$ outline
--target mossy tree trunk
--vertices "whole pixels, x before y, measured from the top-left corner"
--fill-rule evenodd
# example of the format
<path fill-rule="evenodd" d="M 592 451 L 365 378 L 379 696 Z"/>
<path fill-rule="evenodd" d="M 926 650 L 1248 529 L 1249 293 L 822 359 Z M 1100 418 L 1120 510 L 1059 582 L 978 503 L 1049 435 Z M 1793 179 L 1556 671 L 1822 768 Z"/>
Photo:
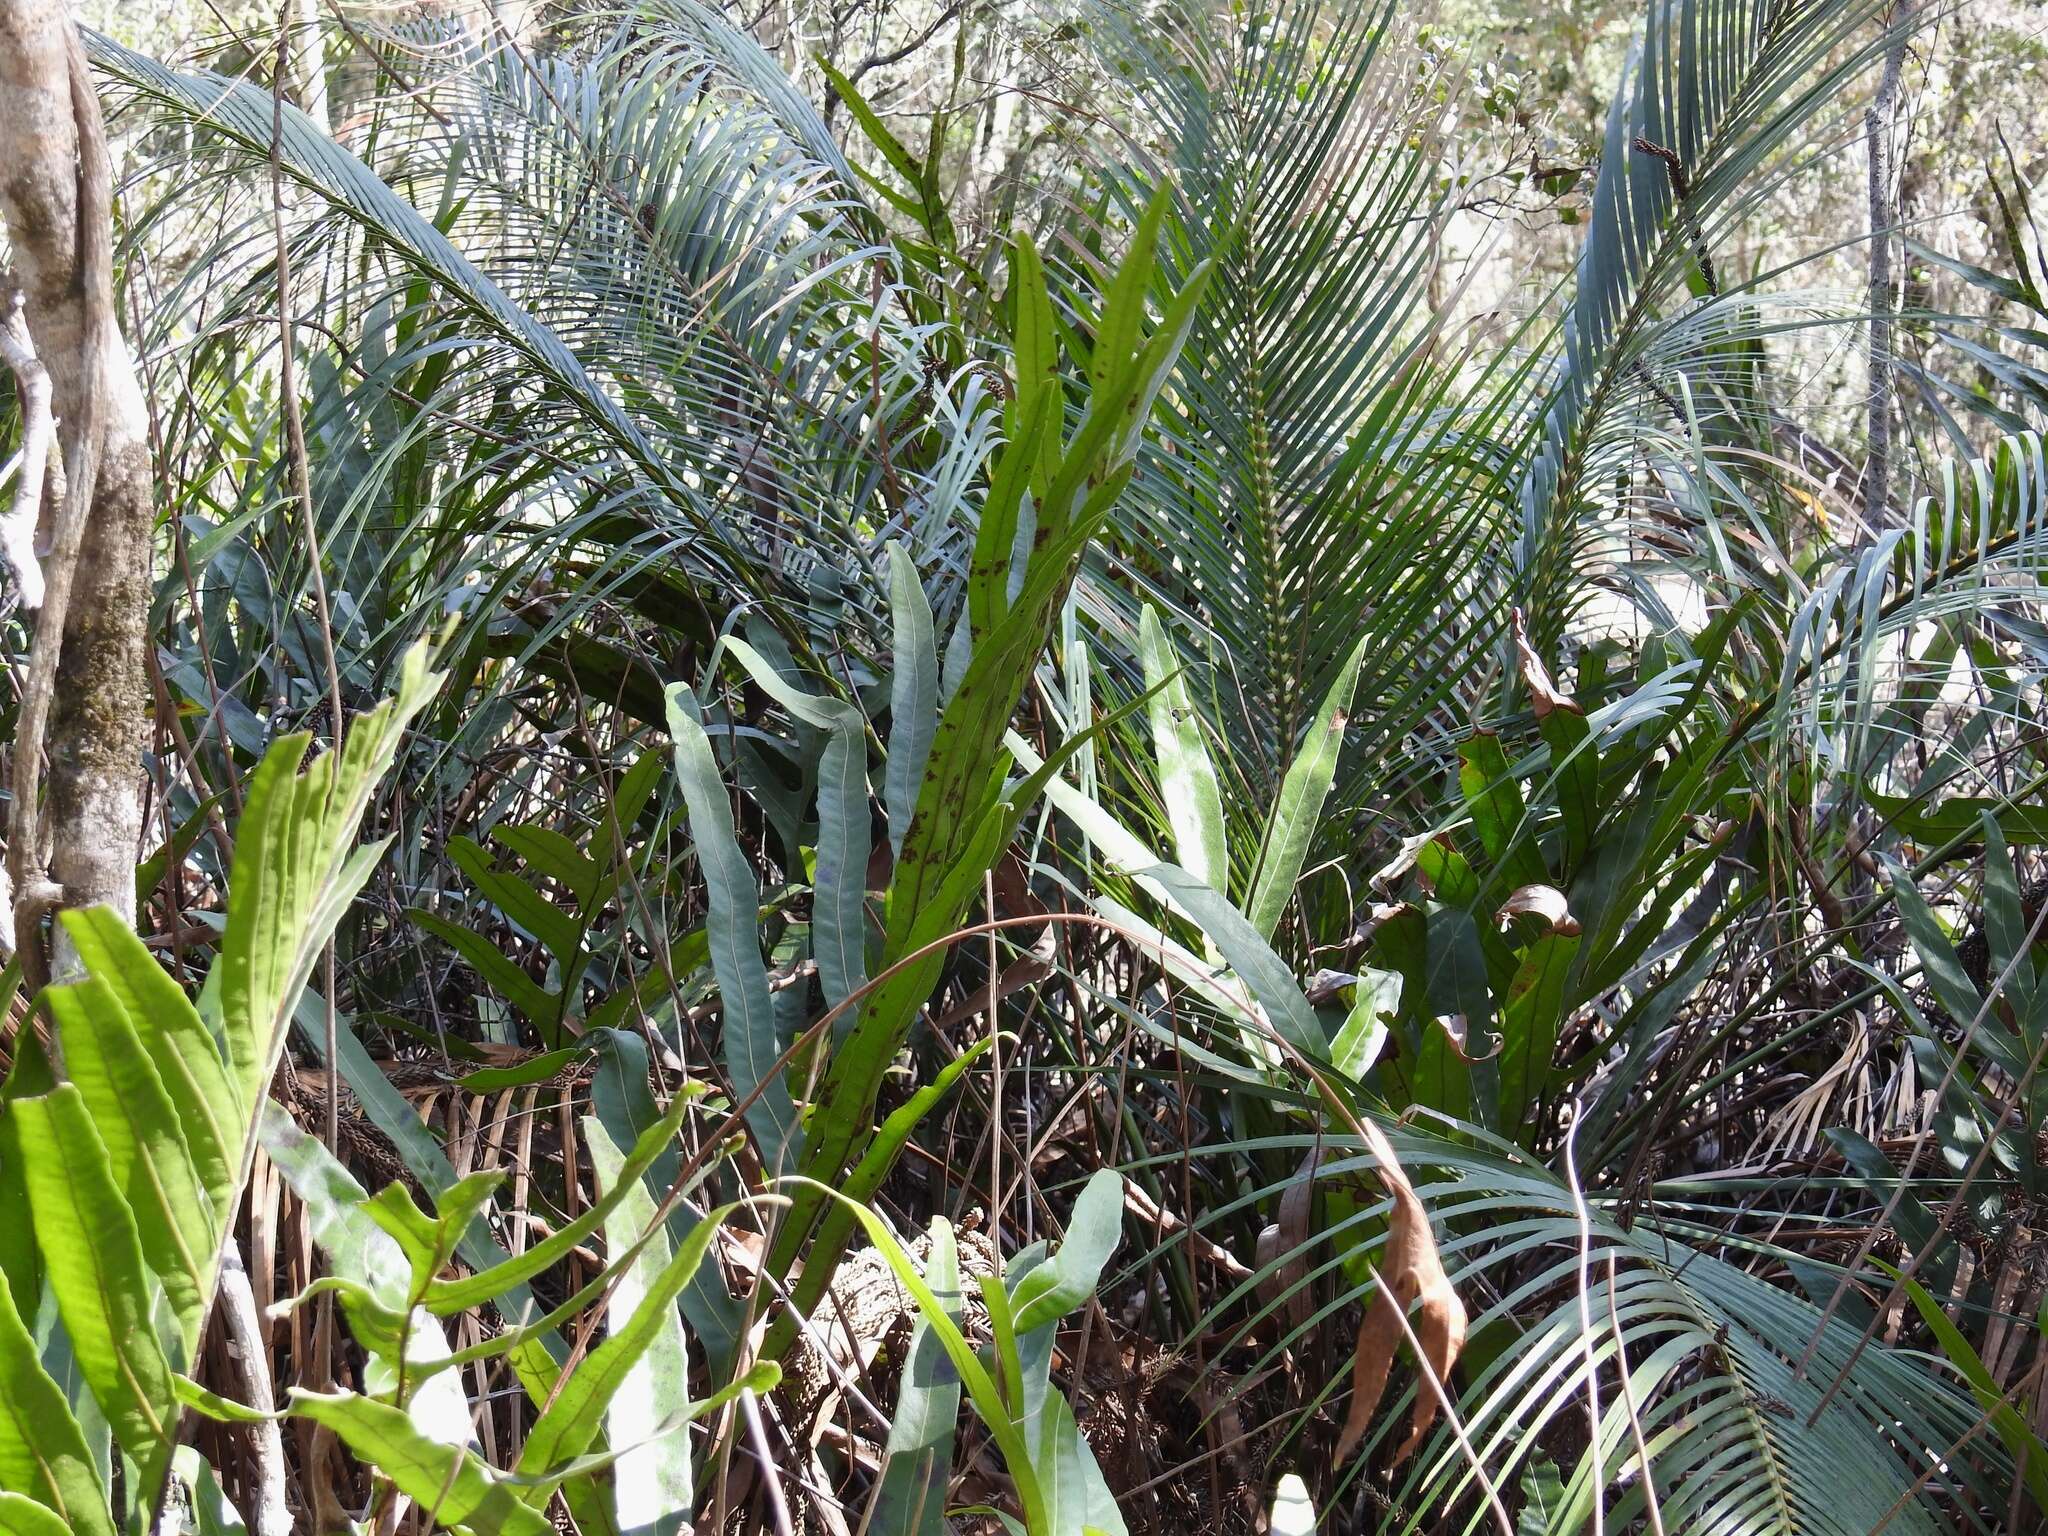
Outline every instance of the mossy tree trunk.
<path fill-rule="evenodd" d="M 122 340 L 111 280 L 110 177 L 103 125 L 76 25 L 63 0 L 0 0 L 0 204 L 15 265 L 0 301 L 20 303 L 38 357 L 49 376 L 68 491 L 45 495 L 37 540 L 46 588 L 16 741 L 15 787 L 34 789 L 33 736 L 41 735 L 48 765 L 46 794 L 11 808 L 8 855 L 25 961 L 36 973 L 36 931 L 45 906 L 105 903 L 134 917 L 134 869 L 142 834 L 141 765 L 149 707 L 145 670 L 153 516 L 147 412 L 136 373 Z M 40 733 L 31 728 L 45 709 L 48 721 Z"/>

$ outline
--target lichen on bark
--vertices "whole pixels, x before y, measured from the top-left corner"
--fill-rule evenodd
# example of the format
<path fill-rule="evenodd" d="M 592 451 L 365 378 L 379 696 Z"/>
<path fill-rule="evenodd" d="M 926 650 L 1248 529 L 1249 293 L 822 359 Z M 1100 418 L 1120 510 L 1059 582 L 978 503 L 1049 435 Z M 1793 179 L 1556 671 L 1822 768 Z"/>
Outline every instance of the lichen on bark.
<path fill-rule="evenodd" d="M 66 905 L 106 904 L 134 917 L 133 869 L 142 833 L 141 760 L 147 725 L 145 651 L 154 517 L 146 406 L 114 312 L 110 267 L 110 185 L 102 125 L 73 19 L 61 0 L 0 0 L 0 184 L 0 202 L 28 327 L 50 380 L 72 495 L 87 490 L 75 559 L 67 561 L 58 526 L 41 529 L 46 575 L 68 563 L 69 589 L 54 588 L 37 630 L 37 650 L 58 643 L 44 739 L 50 769 L 37 838 L 48 848 L 47 870 Z M 20 887 L 22 868 L 43 869 L 39 848 L 20 846 L 21 809 L 10 817 L 9 865 Z M 51 615 L 61 615 L 61 634 L 49 635 Z"/>

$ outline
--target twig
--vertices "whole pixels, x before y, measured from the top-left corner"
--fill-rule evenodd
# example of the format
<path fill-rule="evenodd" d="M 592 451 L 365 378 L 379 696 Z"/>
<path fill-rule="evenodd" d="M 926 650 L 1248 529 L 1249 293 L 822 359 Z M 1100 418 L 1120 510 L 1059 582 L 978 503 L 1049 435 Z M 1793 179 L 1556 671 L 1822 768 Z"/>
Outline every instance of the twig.
<path fill-rule="evenodd" d="M 291 475 L 308 562 L 327 683 L 330 738 L 338 755 L 343 736 L 343 715 L 337 663 L 298 392 L 291 307 L 291 268 L 283 205 L 282 140 L 285 79 L 290 72 L 290 44 L 293 0 L 281 0 L 272 87 L 272 118 L 269 157 L 278 312 L 280 406 Z M 322 949 L 325 1058 L 330 1064 L 339 1061 L 335 953 L 331 937 Z M 327 1374 L 332 1377 L 335 1342 L 332 1295 L 323 1296 L 315 1343 Z M 329 1092 L 326 1105 L 325 1140 L 329 1154 L 339 1154 L 339 1094 Z"/>
<path fill-rule="evenodd" d="M 248 1406 L 267 1416 L 275 1413 L 275 1402 L 258 1312 L 238 1244 L 231 1236 L 225 1245 L 219 1279 L 222 1319 L 239 1359 Z M 286 1468 L 280 1428 L 275 1417 L 248 1426 L 255 1441 L 258 1486 L 249 1517 L 254 1536 L 288 1536 L 293 1526 L 286 1500 Z"/>
<path fill-rule="evenodd" d="M 745 1389 L 738 1395 L 750 1438 L 760 1460 L 762 1481 L 774 1520 L 777 1536 L 793 1536 L 791 1517 L 781 1489 L 777 1472 L 780 1464 L 771 1451 L 760 1414 L 756 1394 L 750 1389 Z"/>
<path fill-rule="evenodd" d="M 874 69 L 888 67 L 900 62 L 930 42 L 940 30 L 959 16 L 965 0 L 952 0 L 922 32 L 897 48 L 887 52 L 872 53 L 856 63 L 846 74 L 847 80 L 856 84 Z M 838 98 L 836 91 L 827 109 L 836 106 Z"/>
<path fill-rule="evenodd" d="M 339 675 L 312 492 L 297 382 L 290 295 L 290 258 L 283 211 L 281 143 L 283 123 L 283 82 L 290 69 L 291 0 L 282 0 L 279 12 L 269 160 L 277 285 L 280 359 L 280 402 L 293 487 L 298 503 L 327 678 L 331 741 L 340 749 L 343 722 Z M 337 1060 L 333 949 L 330 941 L 325 953 L 325 1029 L 328 1060 Z M 338 1142 L 338 1102 L 330 1094 L 326 1128 L 328 1149 L 334 1152 Z"/>
<path fill-rule="evenodd" d="M 1616 1302 L 1616 1257 L 1611 1248 L 1607 1256 L 1607 1297 L 1610 1326 L 1616 1342 L 1619 1381 L 1623 1400 L 1629 1422 L 1644 1485 L 1647 1512 L 1653 1536 L 1666 1536 L 1652 1473 L 1651 1462 L 1630 1376 L 1630 1369 Z"/>

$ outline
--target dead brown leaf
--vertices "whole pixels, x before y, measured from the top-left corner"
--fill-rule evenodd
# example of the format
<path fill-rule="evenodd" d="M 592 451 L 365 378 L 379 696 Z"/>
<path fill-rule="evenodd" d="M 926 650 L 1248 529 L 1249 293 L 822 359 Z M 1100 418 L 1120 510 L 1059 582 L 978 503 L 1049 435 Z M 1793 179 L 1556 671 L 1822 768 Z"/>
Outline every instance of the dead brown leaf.
<path fill-rule="evenodd" d="M 1334 1456 L 1341 1465 L 1358 1445 L 1385 1390 L 1398 1346 L 1404 1336 L 1403 1317 L 1419 1302 L 1413 1329 L 1427 1370 L 1448 1389 L 1449 1375 L 1464 1347 L 1468 1316 L 1442 1264 L 1427 1214 L 1387 1140 L 1374 1122 L 1366 1118 L 1360 1127 L 1378 1163 L 1377 1176 L 1394 1202 L 1389 1232 L 1378 1267 L 1379 1282 L 1357 1336 L 1353 1361 L 1351 1406 Z M 1437 1394 L 1424 1383 L 1419 1385 L 1408 1434 L 1388 1464 L 1396 1467 L 1416 1450 L 1438 1412 Z"/>
<path fill-rule="evenodd" d="M 1261 1305 L 1281 1304 L 1277 1321 L 1283 1332 L 1292 1332 L 1307 1325 L 1312 1298 L 1308 1285 L 1307 1253 L 1316 1177 L 1324 1154 L 1320 1144 L 1310 1150 L 1280 1200 L 1276 1222 L 1262 1229 L 1257 1242 L 1255 1257 L 1261 1271 L 1286 1256 L 1256 1287 Z"/>
<path fill-rule="evenodd" d="M 1522 611 L 1518 607 L 1511 610 L 1513 637 L 1522 678 L 1529 691 L 1533 712 L 1540 719 L 1559 709 L 1576 714 L 1584 714 L 1583 709 L 1576 701 L 1556 688 L 1543 662 L 1531 645 Z"/>
<path fill-rule="evenodd" d="M 1538 917 L 1546 923 L 1552 932 L 1561 936 L 1575 936 L 1581 932 L 1580 924 L 1570 911 L 1564 894 L 1555 887 L 1544 884 L 1529 884 L 1514 890 L 1502 903 L 1495 915 L 1503 928 L 1507 927 L 1515 917 L 1526 915 Z"/>
<path fill-rule="evenodd" d="M 1471 1045 L 1469 1020 L 1465 1014 L 1436 1015 L 1435 1023 L 1459 1060 L 1467 1064 L 1474 1064 L 1490 1060 L 1499 1055 L 1503 1048 L 1503 1037 L 1487 1032 L 1481 1032 L 1488 1048 L 1475 1054 Z"/>

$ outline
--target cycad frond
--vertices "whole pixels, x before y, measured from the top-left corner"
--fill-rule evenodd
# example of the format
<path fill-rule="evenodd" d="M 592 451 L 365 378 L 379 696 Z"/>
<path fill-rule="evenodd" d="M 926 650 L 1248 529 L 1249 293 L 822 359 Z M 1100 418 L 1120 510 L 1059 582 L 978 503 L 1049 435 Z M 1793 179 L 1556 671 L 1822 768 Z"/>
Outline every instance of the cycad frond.
<path fill-rule="evenodd" d="M 1642 1204 L 1588 1190 L 1583 1220 L 1568 1182 L 1465 1125 L 1390 1127 L 1389 1137 L 1434 1220 L 1446 1267 L 1469 1306 L 1472 1376 L 1452 1393 L 1464 1432 L 1493 1486 L 1515 1504 L 1523 1474 L 1546 1457 L 1559 1462 L 1564 1496 L 1552 1510 L 1512 1509 L 1522 1531 L 1584 1532 L 1597 1495 L 1611 1530 L 1642 1530 L 1653 1493 L 1666 1532 L 1864 1536 L 1874 1528 L 1920 1532 L 1983 1528 L 1976 1511 L 2001 1507 L 1999 1449 L 1970 1439 L 1971 1457 L 1955 1453 L 1981 1415 L 1969 1393 L 1939 1362 L 1909 1350 L 1857 1345 L 1862 1323 L 1830 1318 L 1798 1286 L 1825 1294 L 1839 1272 L 1804 1247 L 1802 1220 L 1784 1221 L 1767 1240 L 1740 1236 L 1742 1193 L 1684 1180 L 1650 1188 Z M 1372 1292 L 1360 1260 L 1376 1254 L 1384 1206 L 1355 1198 L 1305 1245 L 1261 1257 L 1260 1270 L 1221 1298 L 1210 1322 L 1259 1291 L 1248 1327 L 1268 1330 L 1294 1306 L 1296 1322 L 1250 1364 L 1252 1380 Z M 1397 1472 L 1379 1530 L 1474 1532 L 1499 1528 L 1456 1431 L 1442 1424 L 1413 1463 Z M 1356 1139 L 1339 1134 L 1202 1148 L 1202 1156 L 1261 1156 L 1289 1165 L 1320 1148 L 1319 1185 L 1334 1196 L 1371 1177 Z M 1405 1404 L 1388 1399 L 1352 1467 L 1335 1469 L 1324 1495 L 1342 1509 L 1406 1430 Z M 1236 1206 L 1219 1203 L 1202 1224 L 1230 1221 Z M 1598 1455 L 1591 1450 L 1589 1408 L 1598 1402 Z M 1647 1479 L 1635 1444 L 1638 1428 L 1650 1457 Z M 1277 1199 L 1281 1185 L 1243 1195 Z"/>
<path fill-rule="evenodd" d="M 1170 179 L 1180 192 L 1187 246 L 1161 259 L 1170 273 L 1220 249 L 1220 270 L 1158 417 L 1158 433 L 1121 520 L 1115 555 L 1148 595 L 1185 618 L 1184 649 L 1248 795 L 1258 801 L 1292 755 L 1304 724 L 1362 634 L 1372 635 L 1352 714 L 1353 746 L 1400 742 L 1470 674 L 1504 616 L 1504 549 L 1527 359 L 1506 348 L 1485 363 L 1448 354 L 1431 302 L 1441 228 L 1457 178 L 1398 43 L 1404 24 L 1394 7 L 1290 4 L 1222 13 L 1176 9 L 1162 25 L 1101 6 L 1096 43 L 1131 85 L 1139 114 L 1134 147 L 1108 175 L 1119 197 L 1135 203 L 1146 185 Z M 1107 619 L 1120 605 L 1093 592 Z"/>
<path fill-rule="evenodd" d="M 661 586 L 686 635 L 713 632 L 736 604 L 760 605 L 801 649 L 871 597 L 863 526 L 884 478 L 874 438 L 928 388 L 918 333 L 897 316 L 882 251 L 863 235 L 837 169 L 819 163 L 722 77 L 689 39 L 656 37 L 545 61 L 440 48 L 434 114 L 394 106 L 363 137 L 383 150 L 383 175 L 286 107 L 280 146 L 298 247 L 325 257 L 299 263 L 299 305 L 338 354 L 317 370 L 337 396 L 315 412 L 356 435 L 348 475 L 322 460 L 323 516 L 424 517 L 391 543 L 404 568 L 382 571 L 379 597 L 400 629 L 430 623 L 457 601 L 483 622 L 493 607 L 470 583 L 488 569 L 492 597 L 526 590 L 550 564 L 575 574 L 542 582 L 526 636 L 499 637 L 532 658 L 597 601 L 634 603 Z M 219 76 L 180 74 L 100 39 L 94 57 L 165 120 L 187 124 L 215 149 L 225 196 L 269 157 L 273 103 L 266 93 Z M 216 250 L 209 287 L 172 316 L 222 347 L 246 349 L 250 318 L 276 303 L 260 229 L 268 215 Z M 397 418 L 402 440 L 379 440 L 375 427 Z"/>
<path fill-rule="evenodd" d="M 1626 471 L 1635 448 L 1631 400 L 1657 399 L 1641 372 L 1665 326 L 1682 321 L 1692 303 L 1738 285 L 1712 265 L 1715 230 L 1749 192 L 1758 171 L 1798 138 L 1893 38 L 1869 25 L 1882 9 L 1864 0 L 1723 0 L 1670 4 L 1648 6 L 1645 27 L 1610 110 L 1588 225 L 1544 414 L 1541 443 L 1522 482 L 1518 564 L 1531 613 L 1552 633 L 1568 612 L 1573 558 L 1602 515 L 1607 483 Z M 1896 26 L 1915 25 L 1902 9 Z"/>

